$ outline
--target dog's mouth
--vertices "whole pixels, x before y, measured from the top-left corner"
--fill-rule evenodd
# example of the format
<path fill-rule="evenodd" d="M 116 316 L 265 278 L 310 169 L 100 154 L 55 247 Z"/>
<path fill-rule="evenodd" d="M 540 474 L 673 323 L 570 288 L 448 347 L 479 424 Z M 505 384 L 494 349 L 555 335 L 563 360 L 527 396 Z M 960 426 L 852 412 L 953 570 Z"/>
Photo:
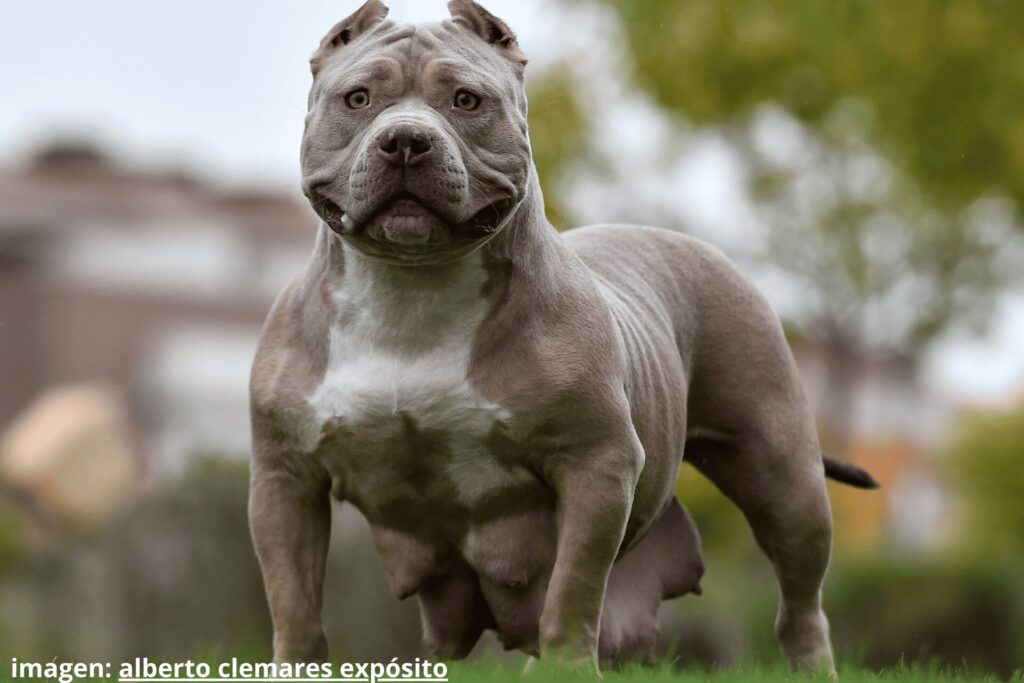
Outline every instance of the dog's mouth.
<path fill-rule="evenodd" d="M 320 196 L 314 202 L 314 206 L 323 219 L 333 231 L 339 234 L 352 234 L 355 232 L 356 224 L 336 203 L 324 197 Z"/>
<path fill-rule="evenodd" d="M 486 206 L 473 215 L 469 220 L 460 225 L 461 231 L 471 237 L 483 237 L 488 236 L 497 230 L 513 208 L 513 200 L 507 197 Z"/>
<path fill-rule="evenodd" d="M 435 241 L 446 226 L 454 235 L 475 239 L 488 237 L 495 233 L 514 207 L 513 199 L 506 197 L 486 205 L 467 220 L 456 224 L 411 193 L 403 191 L 383 202 L 377 210 L 367 218 L 357 221 L 335 202 L 321 195 L 314 200 L 314 207 L 332 230 L 342 236 L 368 235 L 379 240 L 403 243 L 422 243 Z"/>

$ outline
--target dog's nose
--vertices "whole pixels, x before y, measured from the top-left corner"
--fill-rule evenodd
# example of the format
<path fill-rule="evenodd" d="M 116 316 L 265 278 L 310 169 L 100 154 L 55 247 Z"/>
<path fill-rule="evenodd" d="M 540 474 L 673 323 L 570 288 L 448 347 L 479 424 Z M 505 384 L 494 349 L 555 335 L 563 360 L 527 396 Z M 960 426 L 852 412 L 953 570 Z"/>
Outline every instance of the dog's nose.
<path fill-rule="evenodd" d="M 430 133 L 414 125 L 406 123 L 402 123 L 390 127 L 379 135 L 377 140 L 378 150 L 389 162 L 397 166 L 409 166 L 413 165 L 429 155 L 433 147 Z"/>

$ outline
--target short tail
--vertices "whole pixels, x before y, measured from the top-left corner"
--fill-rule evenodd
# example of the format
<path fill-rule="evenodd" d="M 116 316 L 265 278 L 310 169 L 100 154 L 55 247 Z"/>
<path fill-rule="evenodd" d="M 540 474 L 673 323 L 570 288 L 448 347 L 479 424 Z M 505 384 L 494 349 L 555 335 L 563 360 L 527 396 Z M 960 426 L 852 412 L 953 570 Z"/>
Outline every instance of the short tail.
<path fill-rule="evenodd" d="M 876 489 L 880 487 L 879 483 L 875 480 L 869 472 L 851 463 L 823 455 L 825 476 L 836 481 L 855 487 L 865 489 Z"/>

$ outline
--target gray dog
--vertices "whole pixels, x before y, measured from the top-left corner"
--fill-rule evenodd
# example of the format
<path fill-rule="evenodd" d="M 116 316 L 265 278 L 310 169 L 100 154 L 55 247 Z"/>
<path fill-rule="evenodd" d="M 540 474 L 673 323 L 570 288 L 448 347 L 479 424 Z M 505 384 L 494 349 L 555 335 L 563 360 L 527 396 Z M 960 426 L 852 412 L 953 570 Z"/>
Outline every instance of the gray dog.
<path fill-rule="evenodd" d="M 781 593 L 776 632 L 782 651 L 797 668 L 834 670 L 820 591 L 830 554 L 831 521 L 825 474 L 861 487 L 874 483 L 861 469 L 824 459 L 791 355 L 772 308 L 717 250 L 668 230 L 621 226 L 579 229 L 561 236 L 548 224 L 531 155 L 523 80 L 525 60 L 509 27 L 471 0 L 451 0 L 451 21 L 417 26 L 391 23 L 380 0 L 372 0 L 328 32 L 312 59 L 313 79 L 302 149 L 303 189 L 323 221 L 308 270 L 284 291 L 269 316 L 254 365 L 251 389 L 253 440 L 250 517 L 275 628 L 274 651 L 277 661 L 316 660 L 327 656 L 320 615 L 332 496 L 355 505 L 368 519 L 397 597 L 418 596 L 428 647 L 447 657 L 465 656 L 485 629 L 494 629 L 506 646 L 595 671 L 599 661 L 651 656 L 660 601 L 698 589 L 703 567 L 697 531 L 672 494 L 683 454 L 741 508 L 777 573 Z"/>

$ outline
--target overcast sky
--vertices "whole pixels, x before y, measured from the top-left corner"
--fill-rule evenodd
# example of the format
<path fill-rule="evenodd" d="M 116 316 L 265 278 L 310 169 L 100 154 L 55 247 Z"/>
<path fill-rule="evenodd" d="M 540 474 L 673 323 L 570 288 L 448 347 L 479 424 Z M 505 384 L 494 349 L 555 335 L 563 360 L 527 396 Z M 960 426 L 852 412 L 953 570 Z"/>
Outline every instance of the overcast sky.
<path fill-rule="evenodd" d="M 172 162 L 216 182 L 271 184 L 297 193 L 299 143 L 309 82 L 308 57 L 327 29 L 359 5 L 345 0 L 310 0 L 300 3 L 229 0 L 94 0 L 87 2 L 44 0 L 4 0 L 0 37 L 0 165 L 11 165 L 55 134 L 96 138 L 129 163 L 162 166 Z M 955 336 L 940 346 L 930 362 L 931 374 L 943 391 L 968 401 L 999 402 L 1019 394 L 1024 375 L 1024 297 L 1007 299 L 996 319 L 993 335 L 984 341 Z M 544 0 L 488 0 L 487 7 L 510 23 L 517 32 L 534 70 L 559 54 L 576 49 L 588 39 L 578 23 Z M 732 221 L 736 202 L 716 202 L 707 188 L 729 182 L 716 172 L 712 157 L 696 157 L 691 175 L 697 182 L 679 189 L 680 200 L 690 202 L 691 212 L 717 212 L 720 221 Z M 447 16 L 445 0 L 390 0 L 391 17 L 400 21 L 436 20 Z"/>

